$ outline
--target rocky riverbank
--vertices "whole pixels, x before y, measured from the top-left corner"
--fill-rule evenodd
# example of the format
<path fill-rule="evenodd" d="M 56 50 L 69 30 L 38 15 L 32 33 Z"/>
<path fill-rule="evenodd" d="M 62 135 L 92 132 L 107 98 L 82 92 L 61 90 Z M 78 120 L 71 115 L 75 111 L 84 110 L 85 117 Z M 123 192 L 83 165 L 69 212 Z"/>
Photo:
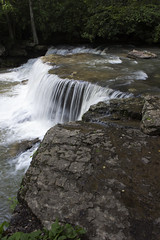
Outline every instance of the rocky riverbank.
<path fill-rule="evenodd" d="M 1 44 L 0 45 L 0 68 L 16 67 L 27 61 L 30 58 L 38 57 L 45 54 L 48 48 L 48 46 L 42 45 L 37 45 L 37 46 L 31 43 L 27 42 L 19 42 L 21 43 L 14 44 L 10 43 L 12 44 L 5 46 Z"/>
<path fill-rule="evenodd" d="M 61 223 L 68 222 L 72 224 L 77 224 L 85 228 L 87 232 L 85 239 L 94 240 L 160 240 L 160 185 L 159 181 L 160 171 L 160 106 L 158 96 L 147 96 L 143 98 L 123 99 L 113 100 L 109 103 L 100 103 L 91 107 L 89 111 L 83 116 L 83 121 L 59 124 L 49 130 L 40 145 L 22 182 L 18 195 L 19 204 L 16 209 L 11 220 L 11 225 L 7 232 L 23 231 L 27 232 L 32 231 L 43 226 L 48 227 L 58 218 Z"/>

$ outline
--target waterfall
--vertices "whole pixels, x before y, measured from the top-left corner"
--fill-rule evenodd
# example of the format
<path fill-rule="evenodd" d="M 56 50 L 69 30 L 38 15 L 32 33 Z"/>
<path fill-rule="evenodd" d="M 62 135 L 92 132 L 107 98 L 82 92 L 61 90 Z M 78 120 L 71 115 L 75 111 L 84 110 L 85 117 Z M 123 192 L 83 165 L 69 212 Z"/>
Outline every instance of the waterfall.
<path fill-rule="evenodd" d="M 127 97 L 127 94 L 119 91 L 113 90 L 106 86 L 102 87 L 97 84 L 94 84 L 80 80 L 68 79 L 63 79 L 56 75 L 48 73 L 53 67 L 51 64 L 43 63 L 41 58 L 29 60 L 27 63 L 18 68 L 12 69 L 4 73 L 0 74 L 0 81 L 3 81 L 5 85 L 10 87 L 10 91 L 6 93 L 2 92 L 0 96 L 0 130 L 1 138 L 0 145 L 9 145 L 16 142 L 22 142 L 27 139 L 30 140 L 37 138 L 42 139 L 47 130 L 56 124 L 72 121 L 81 120 L 84 113 L 93 105 L 101 101 L 107 101 L 112 98 L 118 98 Z M 31 152 L 29 151 L 19 156 L 15 160 L 16 170 L 25 169 L 29 166 Z M 28 80 L 28 83 L 22 80 Z M 34 147 L 31 151 L 35 151 Z"/>
<path fill-rule="evenodd" d="M 37 138 L 42 139 L 49 128 L 53 126 L 57 123 L 62 123 L 68 121 L 80 120 L 85 112 L 89 109 L 91 105 L 95 104 L 101 101 L 108 101 L 113 98 L 122 98 L 134 95 L 126 93 L 129 89 L 137 89 L 140 94 L 152 89 L 152 92 L 159 91 L 158 76 L 159 70 L 159 62 L 150 63 L 151 66 L 148 69 L 148 63 L 142 65 L 135 61 L 124 57 L 126 53 L 122 55 L 121 48 L 117 53 L 117 48 L 113 51 L 108 48 L 99 47 L 95 49 L 86 46 L 72 47 L 52 47 L 47 51 L 46 55 L 51 54 L 56 54 L 66 56 L 81 53 L 86 54 L 88 57 L 81 60 L 75 64 L 75 72 L 78 64 L 80 64 L 80 69 L 85 68 L 96 73 L 103 71 L 103 74 L 98 77 L 99 84 L 103 84 L 104 87 L 84 81 L 78 81 L 74 79 L 62 79 L 56 75 L 49 74 L 49 70 L 54 66 L 42 62 L 40 58 L 32 59 L 19 67 L 0 71 L 0 162 L 1 166 L 0 183 L 1 194 L 0 205 L 0 222 L 10 219 L 8 201 L 8 197 L 15 197 L 22 176 L 29 166 L 33 154 L 39 145 L 34 145 L 33 148 L 23 152 L 18 151 L 25 146 L 26 142 Z M 110 88 L 122 89 L 125 93 Z M 149 75 L 153 77 L 152 81 L 147 81 L 150 80 Z M 74 72 L 74 62 L 72 68 Z"/>
<path fill-rule="evenodd" d="M 124 94 L 118 91 L 114 91 L 106 87 L 104 88 L 95 84 L 92 84 L 88 82 L 66 79 L 62 79 L 56 75 L 47 73 L 52 67 L 52 66 L 42 62 L 39 58 L 34 64 L 31 72 L 30 79 L 28 85 L 29 88 L 27 97 L 32 105 L 32 118 L 51 121 L 53 125 L 60 123 L 71 121 L 80 120 L 83 114 L 88 110 L 90 106 L 97 103 L 101 101 L 105 101 L 116 96 L 123 97 Z"/>
<path fill-rule="evenodd" d="M 39 137 L 41 140 L 48 129 L 56 124 L 71 121 L 80 120 L 85 112 L 89 109 L 91 105 L 95 104 L 101 101 L 107 101 L 112 98 L 118 98 L 125 97 L 128 95 L 119 91 L 113 90 L 108 87 L 102 87 L 98 85 L 83 81 L 70 79 L 63 79 L 58 76 L 53 74 L 49 74 L 49 70 L 54 67 L 49 64 L 42 62 L 41 58 L 28 60 L 30 61 L 18 68 L 10 70 L 9 72 L 0 74 L 0 80 L 4 82 L 7 87 L 9 83 L 11 90 L 7 95 L 5 92 L 0 95 L 0 103 L 1 107 L 0 112 L 0 125 L 3 130 L 4 128 L 4 141 L 2 137 L 0 142 L 8 142 L 9 144 L 16 141 L 21 141 L 27 139 L 33 139 Z M 27 84 L 22 83 L 24 79 L 29 79 Z"/>

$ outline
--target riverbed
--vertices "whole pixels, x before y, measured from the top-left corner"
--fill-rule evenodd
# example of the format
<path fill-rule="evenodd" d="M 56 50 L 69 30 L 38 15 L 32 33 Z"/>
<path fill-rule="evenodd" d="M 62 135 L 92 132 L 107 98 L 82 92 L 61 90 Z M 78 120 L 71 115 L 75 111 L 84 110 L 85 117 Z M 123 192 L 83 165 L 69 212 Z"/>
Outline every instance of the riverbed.
<path fill-rule="evenodd" d="M 135 97 L 140 95 L 149 93 L 154 94 L 160 94 L 160 48 L 141 48 L 141 50 L 147 50 L 157 54 L 158 57 L 154 59 L 131 59 L 127 57 L 127 53 L 134 48 L 131 46 L 106 46 L 95 48 L 91 48 L 83 46 L 76 47 L 68 46 L 59 47 L 51 47 L 46 54 L 54 54 L 64 56 L 71 56 L 72 60 L 72 64 L 67 63 L 59 64 L 54 68 L 50 65 L 42 62 L 41 58 L 31 59 L 25 64 L 17 68 L 9 69 L 1 69 L 0 74 L 0 167 L 0 223 L 10 219 L 11 215 L 9 198 L 14 198 L 16 194 L 23 176 L 29 166 L 32 157 L 39 144 L 32 145 L 34 146 L 26 151 L 22 151 L 24 142 L 27 140 L 31 141 L 36 138 L 42 139 L 48 129 L 59 122 L 62 123 L 66 121 L 80 120 L 84 112 L 88 110 L 91 104 L 95 104 L 100 101 L 108 101 L 112 98 L 129 97 Z M 66 88 L 57 95 L 57 91 L 50 91 L 54 86 L 53 81 L 58 83 L 67 82 Z M 77 82 L 76 89 L 80 89 L 79 84 L 82 90 L 72 94 L 72 100 L 65 99 L 62 93 L 69 96 L 69 85 L 72 90 L 75 85 L 75 81 Z M 80 95 L 81 101 L 73 97 L 82 92 L 84 96 Z M 78 105 L 79 113 L 72 114 Z M 56 108 L 51 109 L 53 104 L 53 98 L 55 101 Z M 68 101 L 71 101 L 69 110 L 70 112 L 68 115 L 68 106 Z M 51 95 L 52 102 L 46 98 Z M 52 74 L 47 73 L 52 70 Z M 63 111 L 61 110 L 62 106 L 63 101 Z M 77 55 L 74 61 L 74 55 Z M 76 101 L 75 107 L 73 106 Z"/>

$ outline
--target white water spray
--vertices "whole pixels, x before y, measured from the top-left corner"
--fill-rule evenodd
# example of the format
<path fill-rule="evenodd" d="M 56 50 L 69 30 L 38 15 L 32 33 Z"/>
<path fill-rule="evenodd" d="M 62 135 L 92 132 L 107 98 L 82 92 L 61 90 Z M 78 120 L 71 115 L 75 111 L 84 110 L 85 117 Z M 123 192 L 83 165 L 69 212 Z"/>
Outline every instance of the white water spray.
<path fill-rule="evenodd" d="M 43 63 L 40 58 L 35 63 L 31 72 L 31 78 L 28 84 L 28 98 L 32 107 L 32 119 L 37 119 L 52 122 L 52 125 L 65 122 L 71 121 L 80 120 L 83 114 L 88 110 L 90 106 L 97 103 L 101 101 L 105 101 L 109 99 L 119 95 L 123 96 L 123 94 L 118 91 L 114 91 L 106 87 L 106 88 L 87 82 L 67 79 L 61 79 L 56 75 L 47 73 L 53 67 L 47 64 Z"/>
<path fill-rule="evenodd" d="M 12 83 L 17 84 L 12 86 L 8 96 L 2 94 L 0 97 L 1 110 L 0 108 L 0 123 L 1 129 L 5 131 L 4 138 L 1 138 L 1 144 L 10 144 L 28 139 L 38 138 L 42 139 L 48 129 L 56 124 L 71 121 L 80 120 L 85 112 L 89 109 L 90 106 L 101 101 L 106 101 L 112 98 L 127 96 L 119 91 L 114 91 L 106 87 L 105 88 L 88 82 L 66 79 L 60 79 L 57 75 L 49 74 L 49 70 L 54 66 L 42 62 L 40 58 L 30 60 L 25 64 L 18 68 L 13 69 L 6 73 L 0 75 L 0 80 L 6 82 L 8 84 Z M 26 161 L 24 155 L 17 158 L 17 165 L 16 169 L 26 168 Z M 71 53 L 80 52 L 97 52 L 90 49 L 82 48 L 72 49 Z M 20 84 L 25 80 L 29 79 L 28 84 Z M 26 153 L 26 158 L 28 158 L 28 153 Z M 28 164 L 29 166 L 30 159 L 29 158 Z"/>
<path fill-rule="evenodd" d="M 17 156 L 17 151 L 13 152 L 16 146 L 24 146 L 23 141 L 38 138 L 42 139 L 48 129 L 58 123 L 62 123 L 68 121 L 80 120 L 83 114 L 88 110 L 90 106 L 101 101 L 107 101 L 112 98 L 120 98 L 130 96 L 125 93 L 108 88 L 107 86 L 103 87 L 97 85 L 82 81 L 62 79 L 55 75 L 49 74 L 49 70 L 53 67 L 51 65 L 45 64 L 39 59 L 31 59 L 25 64 L 18 68 L 11 69 L 4 72 L 0 72 L 0 158 L 1 162 L 0 177 L 0 186 L 2 198 L 0 202 L 0 210 L 1 212 L 0 221 L 4 221 L 4 219 L 9 218 L 7 206 L 8 202 L 7 198 L 15 196 L 22 176 L 29 166 L 33 153 L 36 149 L 36 145 L 31 149 L 22 153 Z M 105 70 L 105 75 L 107 72 L 107 68 L 110 72 L 115 71 L 121 76 L 117 79 L 113 77 L 112 81 L 114 80 L 116 84 L 120 82 L 121 87 L 123 84 L 122 80 L 136 82 L 147 79 L 147 75 L 139 66 L 138 62 L 129 64 L 129 69 L 127 69 L 124 59 L 120 56 L 110 53 L 107 48 L 102 50 L 99 48 L 95 49 L 84 47 L 64 47 L 62 48 L 51 48 L 46 54 L 59 54 L 64 55 L 82 53 L 88 53 L 89 57 L 80 63 L 82 67 L 86 64 L 89 69 L 94 68 Z M 127 71 L 123 71 L 124 65 Z M 106 78 L 106 84 L 110 83 Z M 23 80 L 29 80 L 28 83 Z"/>

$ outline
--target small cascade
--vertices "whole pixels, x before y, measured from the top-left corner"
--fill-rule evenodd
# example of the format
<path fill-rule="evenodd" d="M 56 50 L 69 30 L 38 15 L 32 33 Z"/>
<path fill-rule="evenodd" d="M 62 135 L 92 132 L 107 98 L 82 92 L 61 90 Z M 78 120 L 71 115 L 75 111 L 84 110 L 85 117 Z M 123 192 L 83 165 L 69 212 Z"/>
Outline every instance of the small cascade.
<path fill-rule="evenodd" d="M 56 75 L 47 73 L 53 67 L 43 62 L 39 58 L 34 64 L 31 73 L 29 84 L 29 88 L 27 98 L 29 99 L 32 106 L 32 117 L 36 119 L 47 120 L 52 122 L 52 124 L 61 123 L 71 121 L 80 120 L 83 114 L 88 110 L 90 106 L 97 103 L 101 101 L 106 101 L 111 98 L 120 97 L 125 96 L 121 92 L 112 90 L 106 87 L 104 88 L 100 86 L 87 82 L 67 79 L 61 79 Z"/>
<path fill-rule="evenodd" d="M 54 54 L 63 55 L 70 55 L 80 53 L 85 53 L 98 54 L 102 55 L 106 53 L 105 52 L 104 50 L 96 49 L 91 48 L 83 46 L 79 47 L 69 46 L 66 48 L 66 46 L 59 46 L 58 48 L 53 46 L 51 47 L 50 47 L 46 53 L 46 55 Z"/>
<path fill-rule="evenodd" d="M 65 56 L 68 55 L 80 54 L 84 53 L 89 54 L 100 56 L 100 55 L 104 57 L 103 63 L 117 64 L 121 64 L 122 62 L 122 60 L 117 56 L 116 55 L 107 53 L 108 48 L 102 48 L 104 49 L 96 48 L 95 49 L 83 46 L 84 47 L 76 47 L 71 46 L 67 48 L 64 46 L 60 46 L 59 48 L 51 47 L 48 50 L 45 55 L 47 56 L 48 55 L 53 54 Z M 93 60 L 93 61 L 88 64 L 93 64 L 97 62 L 97 63 L 99 62 L 98 60 L 96 61 Z"/>
<path fill-rule="evenodd" d="M 148 64 L 148 61 L 136 61 L 125 57 L 126 50 L 122 51 L 119 47 L 115 49 L 99 47 L 95 49 L 85 46 L 62 46 L 58 47 L 52 47 L 47 51 L 46 55 L 51 54 L 61 55 L 60 58 L 66 57 L 72 59 L 72 55 L 76 54 L 78 61 L 74 59 L 70 64 L 71 70 L 64 76 L 72 76 L 71 72 L 77 71 L 77 74 L 73 74 L 73 77 L 83 80 L 83 76 L 92 81 L 92 83 L 71 79 L 62 79 L 56 75 L 49 74 L 49 70 L 54 67 L 42 62 L 40 58 L 31 59 L 26 63 L 19 67 L 6 70 L 0 71 L 0 162 L 1 166 L 0 183 L 1 194 L 0 205 L 0 221 L 9 220 L 10 216 L 8 202 L 8 198 L 15 196 L 22 176 L 29 166 L 31 158 L 39 145 L 35 145 L 26 151 L 19 153 L 19 149 L 23 148 L 26 140 L 31 141 L 37 138 L 42 139 L 49 128 L 54 126 L 57 123 L 61 123 L 69 121 L 80 120 L 85 112 L 93 105 L 101 101 L 108 101 L 114 98 L 124 98 L 132 96 L 137 96 L 146 92 L 159 93 L 160 89 L 159 76 L 159 60 L 158 58 Z M 64 63 L 64 70 L 67 69 L 67 59 Z M 92 73 L 96 77 L 93 82 Z M 93 83 L 97 81 L 101 86 Z M 81 55 L 80 60 L 77 54 Z M 78 72 L 81 73 L 78 78 Z M 133 95 L 127 92 L 133 92 Z M 58 74 L 57 70 L 54 74 Z M 88 76 L 85 75 L 88 71 Z M 79 66 L 78 70 L 75 68 Z M 110 88 L 119 89 L 114 90 Z M 120 90 L 124 91 L 123 94 Z"/>

